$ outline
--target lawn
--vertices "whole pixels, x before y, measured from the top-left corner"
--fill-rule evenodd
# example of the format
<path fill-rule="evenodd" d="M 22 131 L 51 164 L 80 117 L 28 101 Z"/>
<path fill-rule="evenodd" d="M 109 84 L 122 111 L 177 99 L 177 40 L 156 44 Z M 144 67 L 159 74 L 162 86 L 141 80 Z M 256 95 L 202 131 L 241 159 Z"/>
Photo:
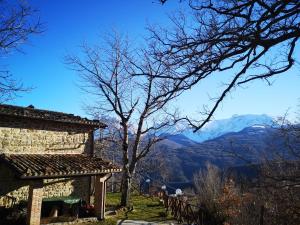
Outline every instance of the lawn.
<path fill-rule="evenodd" d="M 117 215 L 112 216 L 108 216 L 104 221 L 99 221 L 93 225 L 115 225 L 118 220 L 123 220 L 127 219 L 132 220 L 143 220 L 151 222 L 155 221 L 159 222 L 160 221 L 172 220 L 172 217 L 166 215 L 165 210 L 162 204 L 158 198 L 146 197 L 145 196 L 133 195 L 131 201 L 133 208 L 132 210 L 123 210 L 121 209 L 117 211 Z M 108 193 L 106 203 L 107 210 L 111 210 L 117 208 L 118 208 L 120 197 L 120 193 Z"/>

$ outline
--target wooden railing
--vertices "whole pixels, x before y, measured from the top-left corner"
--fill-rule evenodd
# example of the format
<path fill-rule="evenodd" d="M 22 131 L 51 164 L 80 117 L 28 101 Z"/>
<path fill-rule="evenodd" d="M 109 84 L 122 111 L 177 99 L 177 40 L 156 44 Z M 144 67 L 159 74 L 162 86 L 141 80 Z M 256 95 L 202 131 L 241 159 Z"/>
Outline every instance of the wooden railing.
<path fill-rule="evenodd" d="M 146 194 L 141 192 L 140 187 L 136 186 L 131 187 L 135 192 L 147 197 L 159 197 L 162 201 L 166 210 L 167 214 L 169 213 L 180 223 L 186 224 L 203 225 L 210 225 L 223 224 L 205 209 L 205 208 L 198 205 L 192 204 L 194 195 L 188 197 L 192 199 L 192 201 L 185 196 L 181 196 L 167 195 L 165 191 L 161 190 L 161 191 L 150 191 Z M 261 206 L 258 216 L 259 216 L 259 220 L 258 225 L 264 225 L 265 210 L 264 206 Z M 121 182 L 114 182 L 114 191 L 118 192 L 120 190 Z M 108 186 L 108 190 L 111 185 L 110 183 Z M 156 190 L 160 187 L 155 187 Z"/>
<path fill-rule="evenodd" d="M 167 213 L 171 212 L 171 214 L 179 223 L 183 223 L 199 225 L 209 225 L 213 223 L 208 222 L 209 219 L 207 214 L 204 209 L 198 206 L 191 204 L 187 201 L 186 197 L 182 196 L 177 196 L 167 195 L 165 191 L 153 192 L 150 191 L 148 194 L 145 194 L 141 193 L 140 188 L 138 187 L 133 186 L 132 189 L 137 192 L 143 195 L 150 197 L 158 197 L 162 200 Z M 119 182 L 114 182 L 114 186 L 113 190 L 118 192 L 120 189 L 121 183 Z M 107 187 L 109 191 L 110 191 L 112 184 L 108 183 Z"/>
<path fill-rule="evenodd" d="M 203 208 L 199 206 L 195 205 L 189 203 L 186 197 L 182 196 L 171 196 L 167 195 L 164 191 L 158 193 L 158 197 L 163 201 L 164 206 L 166 209 L 167 213 L 170 212 L 173 217 L 180 223 L 188 224 L 203 225 L 209 225 L 224 224 L 219 221 L 218 221 Z M 265 209 L 264 206 L 261 206 L 259 214 L 259 220 L 258 224 L 260 225 L 264 225 L 264 213 Z"/>
<path fill-rule="evenodd" d="M 206 221 L 207 217 L 206 213 L 204 209 L 198 206 L 190 204 L 185 197 L 181 196 L 175 197 L 177 196 L 170 196 L 168 195 L 164 192 L 160 192 L 158 195 L 162 200 L 166 209 L 167 213 L 170 212 L 173 217 L 180 223 L 194 224 L 201 225 L 207 225 Z"/>

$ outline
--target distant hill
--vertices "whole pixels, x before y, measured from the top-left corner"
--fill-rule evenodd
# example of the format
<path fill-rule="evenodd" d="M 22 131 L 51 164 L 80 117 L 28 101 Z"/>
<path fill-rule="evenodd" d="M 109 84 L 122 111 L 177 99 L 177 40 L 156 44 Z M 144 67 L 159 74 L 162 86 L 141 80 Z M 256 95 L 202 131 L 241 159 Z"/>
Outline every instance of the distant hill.
<path fill-rule="evenodd" d="M 237 132 L 242 130 L 247 127 L 250 127 L 255 125 L 260 126 L 271 126 L 275 125 L 274 119 L 269 116 L 264 114 L 258 115 L 246 114 L 248 115 L 235 115 L 227 119 L 215 120 L 211 122 L 206 126 L 198 132 L 194 133 L 191 128 L 184 128 L 184 126 L 179 128 L 173 128 L 176 130 L 166 131 L 166 133 L 173 134 L 178 134 L 183 135 L 189 139 L 196 142 L 201 142 L 213 139 L 227 133 L 232 132 Z"/>
<path fill-rule="evenodd" d="M 234 167 L 244 165 L 250 162 L 255 163 L 259 163 L 261 157 L 264 156 L 271 158 L 273 153 L 279 149 L 285 148 L 283 137 L 279 136 L 278 129 L 268 126 L 258 125 L 254 125 L 237 132 L 230 132 L 213 139 L 199 143 L 193 141 L 183 135 L 173 135 L 165 136 L 166 139 L 158 143 L 155 148 L 155 151 L 150 154 L 149 157 L 159 160 L 163 160 L 168 171 L 170 181 L 175 182 L 184 182 L 191 181 L 194 173 L 198 172 L 208 161 L 222 168 Z"/>
<path fill-rule="evenodd" d="M 191 130 L 174 128 L 172 132 L 164 131 L 159 135 L 165 139 L 158 143 L 154 147 L 145 160 L 149 164 L 151 176 L 171 182 L 183 182 L 188 183 L 193 179 L 193 175 L 201 169 L 205 167 L 206 162 L 210 162 L 222 168 L 236 167 L 245 165 L 249 162 L 255 163 L 259 163 L 261 156 L 271 158 L 273 153 L 279 150 L 281 151 L 286 148 L 284 141 L 286 140 L 280 134 L 272 118 L 266 115 L 247 115 L 237 116 L 237 115 L 228 119 L 218 120 L 211 123 L 199 134 L 194 134 Z M 111 152 L 107 152 L 107 158 L 121 162 L 121 153 L 116 154 L 115 148 L 111 148 Z M 114 155 L 114 159 L 110 158 Z"/>

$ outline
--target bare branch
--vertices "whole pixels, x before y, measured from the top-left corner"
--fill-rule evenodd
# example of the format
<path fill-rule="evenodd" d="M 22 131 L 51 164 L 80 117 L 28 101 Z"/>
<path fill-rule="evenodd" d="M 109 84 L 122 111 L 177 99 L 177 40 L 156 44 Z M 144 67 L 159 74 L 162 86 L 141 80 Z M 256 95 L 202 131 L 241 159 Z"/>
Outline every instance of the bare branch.
<path fill-rule="evenodd" d="M 29 37 L 36 34 L 43 32 L 43 26 L 38 18 L 35 19 L 37 12 L 29 6 L 23 1 L 17 1 L 17 3 L 13 3 L 3 0 L 5 1 L 0 1 L 0 9 L 1 13 L 0 18 L 0 57 L 6 55 L 15 50 L 21 51 L 20 46 L 24 43 L 28 41 Z M 1 69 L 0 74 L 0 102 L 2 102 L 13 99 L 20 92 L 28 91 L 32 88 L 25 88 L 21 82 L 13 78 L 9 71 Z"/>
<path fill-rule="evenodd" d="M 153 75 L 157 78 L 177 81 L 183 90 L 190 88 L 210 76 L 215 76 L 219 72 L 225 72 L 232 75 L 231 81 L 224 87 L 211 108 L 203 113 L 202 123 L 193 125 L 195 133 L 208 122 L 226 96 L 233 88 L 253 81 L 262 79 L 270 85 L 271 83 L 268 79 L 288 71 L 293 67 L 295 60 L 295 51 L 300 35 L 300 2 L 296 0 L 285 1 L 269 0 L 242 0 L 238 1 L 232 0 L 211 0 L 207 1 L 189 0 L 191 17 L 180 13 L 172 19 L 174 29 L 166 29 L 154 27 L 149 27 L 151 48 L 150 54 L 159 62 L 168 69 L 168 73 Z M 222 74 L 218 77 L 222 79 Z"/>

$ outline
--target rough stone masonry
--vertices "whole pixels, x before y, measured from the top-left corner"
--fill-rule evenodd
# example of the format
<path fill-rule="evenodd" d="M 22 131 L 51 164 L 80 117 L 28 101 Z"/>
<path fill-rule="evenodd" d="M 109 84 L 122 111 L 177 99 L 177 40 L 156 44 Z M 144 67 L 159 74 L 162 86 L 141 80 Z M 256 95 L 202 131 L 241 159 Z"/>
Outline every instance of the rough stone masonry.
<path fill-rule="evenodd" d="M 42 121 L 37 119 L 27 118 L 12 118 L 14 117 L 0 115 L 0 153 L 28 154 L 74 154 L 89 153 L 91 147 L 90 127 L 79 124 L 70 124 L 51 121 Z M 73 179 L 68 178 L 50 179 L 44 180 L 43 197 L 66 196 L 72 195 L 81 197 L 84 199 L 88 200 L 89 194 L 89 178 L 85 177 Z M 0 163 L 0 206 L 10 206 L 14 198 L 17 203 L 28 198 L 28 188 L 29 182 L 18 179 L 15 178 L 15 174 L 8 168 L 4 165 Z"/>

